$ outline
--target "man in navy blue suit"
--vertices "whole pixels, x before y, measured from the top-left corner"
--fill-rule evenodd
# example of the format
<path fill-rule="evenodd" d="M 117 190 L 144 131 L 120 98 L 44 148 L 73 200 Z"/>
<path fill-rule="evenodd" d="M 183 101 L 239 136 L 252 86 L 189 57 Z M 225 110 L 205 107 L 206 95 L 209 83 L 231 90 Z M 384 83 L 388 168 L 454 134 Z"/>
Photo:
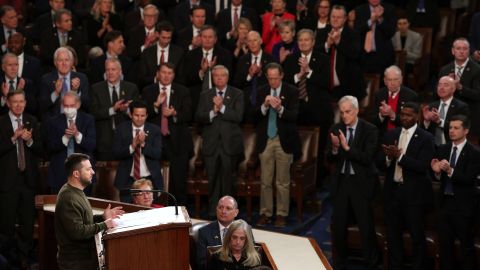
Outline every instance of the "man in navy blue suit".
<path fill-rule="evenodd" d="M 81 105 L 80 109 L 86 112 L 90 105 L 89 86 L 89 82 L 85 74 L 78 72 L 72 70 L 74 57 L 71 51 L 64 47 L 60 47 L 55 51 L 54 60 L 56 70 L 46 74 L 42 77 L 39 98 L 40 111 L 45 121 L 46 120 L 63 112 L 63 108 L 61 106 L 61 98 L 67 91 L 73 91 L 77 93 L 81 100 Z"/>
<path fill-rule="evenodd" d="M 237 201 L 233 197 L 229 196 L 225 196 L 219 199 L 216 209 L 217 220 L 213 221 L 209 224 L 200 229 L 198 233 L 197 250 L 196 249 L 197 257 L 198 269 L 202 270 L 206 269 L 207 247 L 212 246 L 222 245 L 223 237 L 226 233 L 230 225 L 234 220 L 239 213 Z"/>
<path fill-rule="evenodd" d="M 67 177 L 64 164 L 65 159 L 73 153 L 82 153 L 93 157 L 93 152 L 96 146 L 96 134 L 94 117 L 84 112 L 78 111 L 81 105 L 80 97 L 74 91 L 68 91 L 62 98 L 62 104 L 64 112 L 48 120 L 46 124 L 46 140 L 48 151 L 50 158 L 50 164 L 48 172 L 48 185 L 53 193 L 57 193 L 66 181 Z"/>
<path fill-rule="evenodd" d="M 403 233 L 406 228 L 412 239 L 412 269 L 417 270 L 426 269 L 426 263 L 425 213 L 427 208 L 433 201 L 433 194 L 431 182 L 429 175 L 430 164 L 434 154 L 434 140 L 433 135 L 418 126 L 419 106 L 412 102 L 408 102 L 403 105 L 400 115 L 401 126 L 386 133 L 382 146 L 383 152 L 379 157 L 378 165 L 386 170 L 384 186 L 385 220 L 387 227 L 387 235 L 389 254 L 389 269 L 403 269 Z"/>
<path fill-rule="evenodd" d="M 113 155 L 120 161 L 117 172 L 114 184 L 117 189 L 122 190 L 130 188 L 133 182 L 139 179 L 148 179 L 152 181 L 155 189 L 163 189 L 163 180 L 160 167 L 162 140 L 160 127 L 151 123 L 146 122 L 148 115 L 147 110 L 147 106 L 145 102 L 136 100 L 130 103 L 131 121 L 124 122 L 118 126 L 114 137 L 113 150 Z M 126 202 L 130 202 L 131 198 L 129 194 L 121 195 L 121 201 Z"/>

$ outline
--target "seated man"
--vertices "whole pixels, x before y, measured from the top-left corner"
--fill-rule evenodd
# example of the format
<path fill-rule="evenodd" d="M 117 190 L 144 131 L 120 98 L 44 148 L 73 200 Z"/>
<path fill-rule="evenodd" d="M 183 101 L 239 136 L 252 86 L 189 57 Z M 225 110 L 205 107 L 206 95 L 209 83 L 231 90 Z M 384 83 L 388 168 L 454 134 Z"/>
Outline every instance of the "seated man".
<path fill-rule="evenodd" d="M 229 196 L 225 196 L 219 199 L 217 206 L 216 211 L 217 220 L 213 221 L 209 224 L 200 229 L 198 233 L 197 248 L 197 262 L 200 270 L 206 269 L 207 249 L 208 246 L 213 246 L 222 245 L 224 237 L 229 227 L 234 220 L 237 215 L 239 211 L 237 201 L 233 197 Z"/>
<path fill-rule="evenodd" d="M 154 204 L 154 193 L 157 193 L 153 191 L 150 190 L 153 190 L 153 185 L 151 181 L 147 179 L 139 179 L 133 183 L 131 187 L 132 191 L 131 190 L 132 200 L 133 204 L 149 207 L 160 208 L 164 206 L 158 204 Z M 135 191 L 132 190 L 137 190 Z"/>

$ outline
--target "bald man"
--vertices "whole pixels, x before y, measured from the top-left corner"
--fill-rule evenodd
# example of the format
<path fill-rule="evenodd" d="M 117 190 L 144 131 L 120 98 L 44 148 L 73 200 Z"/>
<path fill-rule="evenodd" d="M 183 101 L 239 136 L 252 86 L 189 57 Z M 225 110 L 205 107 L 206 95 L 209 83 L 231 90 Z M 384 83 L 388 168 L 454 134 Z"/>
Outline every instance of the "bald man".
<path fill-rule="evenodd" d="M 444 76 L 440 78 L 437 87 L 437 94 L 441 99 L 431 103 L 423 108 L 423 116 L 424 120 L 421 126 L 435 136 L 435 145 L 440 145 L 450 141 L 448 128 L 450 119 L 452 116 L 460 114 L 467 116 L 469 115 L 469 105 L 454 97 L 456 89 L 456 82 L 451 76 Z"/>

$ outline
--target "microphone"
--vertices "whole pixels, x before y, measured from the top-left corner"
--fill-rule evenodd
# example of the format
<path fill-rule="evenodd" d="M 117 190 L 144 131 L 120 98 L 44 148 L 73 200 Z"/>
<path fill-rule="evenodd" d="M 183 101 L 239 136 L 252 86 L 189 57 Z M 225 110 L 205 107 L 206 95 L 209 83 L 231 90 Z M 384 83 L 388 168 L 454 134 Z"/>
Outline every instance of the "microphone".
<path fill-rule="evenodd" d="M 175 215 L 178 216 L 178 208 L 177 201 L 175 196 L 169 192 L 163 190 L 153 189 L 155 190 L 136 189 L 124 189 L 119 192 L 123 195 L 130 195 L 135 193 L 146 192 L 158 193 L 158 196 L 160 196 L 160 194 L 164 193 L 166 194 L 173 200 L 175 208 Z"/>

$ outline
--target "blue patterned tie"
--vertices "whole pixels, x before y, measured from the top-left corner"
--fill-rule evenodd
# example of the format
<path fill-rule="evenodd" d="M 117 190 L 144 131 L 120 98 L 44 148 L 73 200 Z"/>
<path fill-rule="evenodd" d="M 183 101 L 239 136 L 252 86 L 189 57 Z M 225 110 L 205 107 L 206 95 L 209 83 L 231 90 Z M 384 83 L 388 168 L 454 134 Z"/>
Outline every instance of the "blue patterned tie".
<path fill-rule="evenodd" d="M 454 195 L 453 189 L 452 182 L 450 178 L 447 178 L 446 184 L 445 187 L 444 194 L 450 195 Z M 457 156 L 457 147 L 455 146 L 454 145 L 453 150 L 450 159 L 450 166 L 451 168 L 455 168 Z"/>
<path fill-rule="evenodd" d="M 67 146 L 67 157 L 74 153 L 74 138 L 72 135 L 69 140 Z M 69 128 L 73 123 L 73 120 L 71 119 L 68 120 L 69 124 Z"/>
<path fill-rule="evenodd" d="M 267 134 L 269 138 L 274 138 L 277 134 L 277 124 L 276 119 L 277 121 L 277 111 L 271 107 L 269 109 L 269 116 L 268 125 Z M 273 91 L 273 92 L 272 96 L 276 97 L 277 95 L 277 94 L 276 90 L 272 89 Z"/>

